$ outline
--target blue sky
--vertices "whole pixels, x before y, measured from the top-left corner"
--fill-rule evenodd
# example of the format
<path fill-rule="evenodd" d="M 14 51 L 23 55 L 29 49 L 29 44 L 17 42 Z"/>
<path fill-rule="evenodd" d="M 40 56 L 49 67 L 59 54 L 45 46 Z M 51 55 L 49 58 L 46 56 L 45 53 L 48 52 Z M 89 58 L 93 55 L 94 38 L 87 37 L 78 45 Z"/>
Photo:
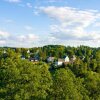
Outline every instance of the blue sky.
<path fill-rule="evenodd" d="M 0 46 L 22 47 L 28 47 L 41 46 L 51 44 L 55 44 L 68 45 L 73 46 L 86 45 L 94 47 L 99 47 L 100 45 L 100 6 L 99 8 L 100 1 L 98 0 L 0 0 Z"/>

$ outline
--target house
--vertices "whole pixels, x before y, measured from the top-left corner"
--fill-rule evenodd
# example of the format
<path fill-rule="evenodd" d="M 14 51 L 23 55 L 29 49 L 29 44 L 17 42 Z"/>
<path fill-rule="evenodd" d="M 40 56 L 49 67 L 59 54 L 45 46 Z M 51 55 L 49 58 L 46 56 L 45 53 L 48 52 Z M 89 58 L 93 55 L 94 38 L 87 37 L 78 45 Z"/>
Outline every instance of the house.
<path fill-rule="evenodd" d="M 68 56 L 65 56 L 64 58 L 64 62 L 69 62 L 70 60 Z"/>
<path fill-rule="evenodd" d="M 73 61 L 77 60 L 76 59 L 76 56 L 74 55 L 73 55 L 70 60 Z"/>
<path fill-rule="evenodd" d="M 54 65 L 59 66 L 63 65 L 63 63 L 69 63 L 69 61 L 70 61 L 68 56 L 66 56 L 62 59 L 57 59 L 59 60 L 54 63 L 56 64 Z"/>
<path fill-rule="evenodd" d="M 27 59 L 23 56 L 21 56 L 21 58 L 22 60 Z"/>
<path fill-rule="evenodd" d="M 30 50 L 27 50 L 27 53 L 30 53 Z"/>
<path fill-rule="evenodd" d="M 76 56 L 74 54 L 70 59 L 70 63 L 72 63 L 76 60 Z"/>
<path fill-rule="evenodd" d="M 55 66 L 61 66 L 63 64 L 64 60 L 65 59 L 59 59 L 55 62 Z"/>
<path fill-rule="evenodd" d="M 53 62 L 55 58 L 56 57 L 48 57 L 47 60 L 47 62 Z"/>
<path fill-rule="evenodd" d="M 34 58 L 29 58 L 29 61 L 34 62 L 38 62 L 39 60 L 39 58 L 37 57 L 32 57 Z"/>
<path fill-rule="evenodd" d="M 6 50 L 4 50 L 3 52 L 5 55 L 6 51 Z"/>
<path fill-rule="evenodd" d="M 85 56 L 82 56 L 81 59 L 84 60 L 85 58 Z"/>

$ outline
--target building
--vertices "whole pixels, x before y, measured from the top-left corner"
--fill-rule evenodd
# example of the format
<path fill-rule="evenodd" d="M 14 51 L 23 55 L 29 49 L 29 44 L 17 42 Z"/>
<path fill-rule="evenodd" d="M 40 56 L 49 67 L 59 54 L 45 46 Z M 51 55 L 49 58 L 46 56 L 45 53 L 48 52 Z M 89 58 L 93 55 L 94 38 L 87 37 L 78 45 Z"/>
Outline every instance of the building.
<path fill-rule="evenodd" d="M 30 53 L 30 50 L 27 50 L 27 53 Z"/>
<path fill-rule="evenodd" d="M 55 58 L 56 57 L 48 57 L 47 60 L 47 62 L 53 62 Z"/>
<path fill-rule="evenodd" d="M 70 63 L 72 63 L 76 60 L 76 56 L 74 54 L 70 59 Z"/>
<path fill-rule="evenodd" d="M 3 52 L 5 55 L 6 51 L 6 50 L 4 50 Z"/>
<path fill-rule="evenodd" d="M 71 58 L 71 61 L 75 61 L 76 60 L 76 56 L 74 54 Z"/>
<path fill-rule="evenodd" d="M 64 58 L 64 62 L 69 62 L 70 60 L 68 56 L 65 56 Z"/>
<path fill-rule="evenodd" d="M 55 66 L 60 66 L 64 64 L 65 63 L 69 63 L 69 61 L 70 61 L 68 56 L 65 56 L 63 59 L 59 59 L 55 62 Z"/>
<path fill-rule="evenodd" d="M 59 59 L 55 62 L 55 66 L 61 66 L 63 64 L 64 60 L 65 59 Z"/>
<path fill-rule="evenodd" d="M 32 57 L 34 58 L 29 58 L 29 61 L 34 62 L 38 62 L 39 60 L 39 58 L 37 57 Z"/>
<path fill-rule="evenodd" d="M 27 59 L 23 56 L 21 56 L 21 58 L 22 60 Z"/>

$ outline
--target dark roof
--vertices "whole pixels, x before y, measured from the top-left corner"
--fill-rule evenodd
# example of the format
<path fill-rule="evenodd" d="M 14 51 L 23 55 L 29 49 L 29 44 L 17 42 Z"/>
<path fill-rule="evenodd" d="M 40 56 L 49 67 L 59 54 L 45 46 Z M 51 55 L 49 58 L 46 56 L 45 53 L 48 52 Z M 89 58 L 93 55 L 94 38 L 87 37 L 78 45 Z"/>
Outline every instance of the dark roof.
<path fill-rule="evenodd" d="M 30 62 L 32 60 L 39 60 L 39 59 L 35 57 L 33 58 L 29 58 Z"/>

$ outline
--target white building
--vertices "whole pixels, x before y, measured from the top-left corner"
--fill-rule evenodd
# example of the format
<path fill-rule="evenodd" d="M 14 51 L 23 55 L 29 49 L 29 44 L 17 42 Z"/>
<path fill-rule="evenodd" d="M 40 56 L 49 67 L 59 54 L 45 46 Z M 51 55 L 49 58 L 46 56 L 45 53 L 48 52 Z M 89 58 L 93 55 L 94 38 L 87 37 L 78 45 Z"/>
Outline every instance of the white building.
<path fill-rule="evenodd" d="M 75 61 L 76 60 L 76 56 L 74 54 L 71 58 L 71 61 Z"/>
<path fill-rule="evenodd" d="M 27 59 L 23 56 L 21 56 L 21 58 L 22 60 Z"/>
<path fill-rule="evenodd" d="M 30 50 L 27 50 L 27 53 L 30 53 Z"/>
<path fill-rule="evenodd" d="M 62 59 L 57 59 L 59 60 L 55 62 L 56 67 L 57 66 L 60 66 L 64 63 L 68 63 L 70 61 L 68 56 L 66 56 Z"/>
<path fill-rule="evenodd" d="M 47 60 L 49 62 L 53 62 L 55 58 L 53 57 L 48 57 Z"/>
<path fill-rule="evenodd" d="M 69 62 L 70 60 L 68 56 L 65 56 L 64 58 L 64 62 Z"/>
<path fill-rule="evenodd" d="M 59 60 L 55 62 L 55 66 L 61 66 L 63 64 L 64 60 L 62 59 L 57 59 Z"/>
<path fill-rule="evenodd" d="M 5 55 L 6 51 L 6 50 L 4 50 L 3 52 Z"/>

